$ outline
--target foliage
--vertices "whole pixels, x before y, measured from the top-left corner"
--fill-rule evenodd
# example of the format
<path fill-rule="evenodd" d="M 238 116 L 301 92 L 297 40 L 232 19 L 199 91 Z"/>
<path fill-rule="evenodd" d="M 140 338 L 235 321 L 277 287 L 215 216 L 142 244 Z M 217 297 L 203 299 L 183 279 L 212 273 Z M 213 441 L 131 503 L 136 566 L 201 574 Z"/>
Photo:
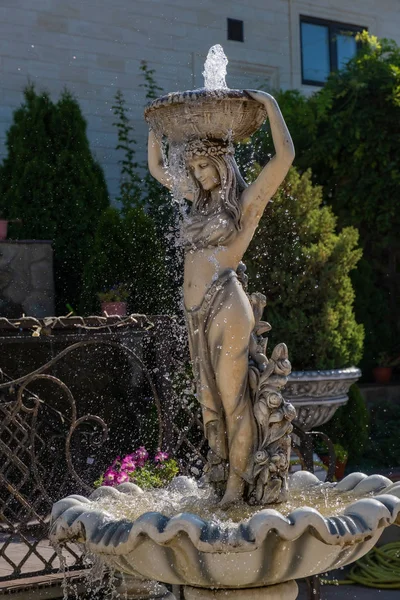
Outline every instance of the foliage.
<path fill-rule="evenodd" d="M 294 165 L 303 171 L 312 166 L 307 162 L 308 158 L 307 152 L 315 141 L 317 133 L 318 109 L 314 100 L 314 96 L 308 97 L 304 96 L 297 90 L 280 90 L 273 93 L 282 111 L 287 125 L 295 144 L 296 154 Z M 252 145 L 256 149 L 254 159 L 260 164 L 265 164 L 268 159 L 275 152 L 268 119 L 263 126 L 252 137 Z"/>
<path fill-rule="evenodd" d="M 358 57 L 352 60 L 344 70 L 332 75 L 324 89 L 320 93 L 319 103 L 324 102 L 327 107 L 319 119 L 316 144 L 310 153 L 318 180 L 326 182 L 326 189 L 331 195 L 329 200 L 338 216 L 341 225 L 356 225 L 359 229 L 364 252 L 363 261 L 365 265 L 362 272 L 354 280 L 358 292 L 356 309 L 359 317 L 366 324 L 367 344 L 371 359 L 381 349 L 392 349 L 399 336 L 399 317 L 395 299 L 399 297 L 400 291 L 397 274 L 391 271 L 392 255 L 400 252 L 398 237 L 400 219 L 395 200 L 398 194 L 400 182 L 400 162 L 398 151 L 400 140 L 400 50 L 395 43 L 385 40 L 380 41 L 364 32 L 360 37 L 362 49 Z M 369 297 L 372 292 L 375 296 L 373 304 Z"/>
<path fill-rule="evenodd" d="M 124 158 L 120 161 L 121 167 L 120 195 L 117 199 L 120 203 L 124 215 L 132 206 L 140 206 L 142 202 L 141 193 L 140 177 L 138 173 L 139 164 L 135 160 L 136 151 L 135 150 L 136 141 L 132 136 L 133 128 L 127 115 L 126 102 L 121 90 L 117 90 L 115 97 L 115 103 L 112 107 L 114 114 L 117 119 L 114 123 L 117 129 L 118 137 L 118 143 L 115 149 L 123 151 Z"/>
<path fill-rule="evenodd" d="M 334 445 L 334 449 L 337 461 L 342 462 L 347 461 L 348 457 L 348 452 L 341 444 L 337 443 L 335 444 Z"/>
<path fill-rule="evenodd" d="M 340 227 L 354 226 L 358 228 L 363 254 L 358 267 L 351 275 L 356 292 L 355 307 L 356 318 L 365 325 L 366 345 L 363 368 L 371 368 L 376 362 L 379 351 L 394 352 L 400 332 L 399 310 L 395 300 L 400 296 L 399 278 L 395 268 L 400 256 L 400 243 L 398 237 L 400 217 L 396 204 L 400 182 L 400 160 L 398 150 L 400 142 L 400 50 L 395 42 L 385 39 L 379 40 L 364 31 L 359 37 L 361 48 L 357 56 L 339 71 L 332 73 L 325 85 L 319 92 L 307 98 L 294 91 L 279 93 L 277 98 L 293 137 L 296 149 L 296 166 L 302 171 L 310 167 L 316 182 L 323 185 L 324 201 L 332 206 Z M 271 136 L 261 134 L 261 162 L 272 149 Z"/>
<path fill-rule="evenodd" d="M 340 233 L 335 233 L 336 219 L 329 207 L 322 205 L 322 189 L 312 185 L 310 170 L 300 176 L 293 167 L 283 184 L 265 211 L 245 258 L 250 277 L 251 286 L 267 295 L 267 317 L 273 326 L 269 342 L 270 346 L 282 341 L 288 345 L 290 358 L 294 369 L 330 368 L 341 367 L 357 364 L 361 357 L 363 340 L 363 327 L 356 322 L 353 310 L 354 294 L 349 275 L 362 255 L 357 245 L 358 239 L 357 231 L 351 227 L 343 229 Z"/>
<path fill-rule="evenodd" d="M 179 472 L 178 464 L 174 459 L 170 459 L 158 464 L 153 464 L 145 468 L 139 469 L 135 472 L 134 481 L 140 487 L 144 489 L 161 487 L 165 487 Z"/>
<path fill-rule="evenodd" d="M 169 299 L 164 295 L 166 277 L 164 253 L 164 249 L 151 217 L 147 214 L 142 206 L 130 208 L 124 215 L 115 207 L 110 207 L 104 211 L 99 220 L 92 247 L 92 251 L 85 267 L 85 288 L 82 296 L 81 309 L 82 314 L 92 314 L 98 310 L 98 290 L 112 288 L 116 281 L 124 282 L 129 291 L 129 300 L 130 310 L 136 313 L 157 314 L 162 310 L 163 302 L 167 303 Z"/>
<path fill-rule="evenodd" d="M 390 368 L 399 366 L 400 364 L 400 355 L 391 355 L 387 352 L 382 352 L 378 354 L 377 365 L 383 367 L 390 367 Z"/>
<path fill-rule="evenodd" d="M 179 472 L 178 464 L 174 459 L 170 459 L 167 453 L 158 450 L 153 459 L 149 459 L 149 453 L 143 445 L 132 453 L 127 455 L 122 459 L 118 456 L 112 464 L 98 480 L 94 482 L 95 487 L 104 486 L 113 486 L 128 482 L 134 483 L 143 489 L 158 488 L 166 486 Z"/>
<path fill-rule="evenodd" d="M 66 89 L 56 103 L 52 101 L 48 93 L 37 93 L 32 84 L 24 89 L 24 102 L 14 113 L 13 122 L 7 133 L 6 145 L 8 153 L 0 169 L 0 208 L 7 219 L 21 218 L 22 223 L 10 226 L 10 237 L 17 239 L 53 240 L 57 310 L 65 315 L 67 302 L 76 307 L 82 288 L 83 263 L 90 248 L 98 217 L 108 204 L 108 194 L 102 170 L 91 154 L 86 133 L 86 123 L 77 102 Z"/>
<path fill-rule="evenodd" d="M 146 165 L 144 165 L 145 176 L 143 181 L 144 183 L 144 191 L 149 212 L 154 220 L 157 227 L 161 234 L 166 232 L 173 224 L 173 209 L 172 204 L 169 200 L 169 193 L 150 173 Z M 144 88 L 146 101 L 150 102 L 159 96 L 164 91 L 157 84 L 155 80 L 155 70 L 149 68 L 146 62 L 142 60 L 140 69 L 145 81 L 139 86 Z"/>
<path fill-rule="evenodd" d="M 130 293 L 129 301 L 133 312 L 143 312 L 147 314 L 167 313 L 176 312 L 179 298 L 180 279 L 174 275 L 180 271 L 178 264 L 182 261 L 181 254 L 176 245 L 177 227 L 175 211 L 167 192 L 150 174 L 146 166 L 139 164 L 135 158 L 133 128 L 128 118 L 126 103 L 122 92 L 118 91 L 115 98 L 114 111 L 118 133 L 118 149 L 124 153 L 121 162 L 121 178 L 119 200 L 121 207 L 121 212 L 114 208 L 108 208 L 99 220 L 92 250 L 85 267 L 85 288 L 80 309 L 86 314 L 97 310 L 96 295 L 99 289 L 106 289 L 114 285 L 116 281 L 125 281 Z M 142 85 L 146 91 L 146 100 L 152 100 L 160 90 L 154 79 L 154 71 L 142 61 L 141 70 L 145 81 Z"/>
<path fill-rule="evenodd" d="M 102 292 L 98 292 L 98 297 L 101 302 L 126 302 L 129 297 L 129 290 L 125 284 L 118 284 Z"/>
<path fill-rule="evenodd" d="M 369 426 L 370 420 L 368 411 L 363 397 L 357 385 L 353 384 L 350 388 L 349 393 L 349 399 L 346 405 L 340 407 L 329 422 L 317 428 L 327 434 L 335 444 L 340 444 L 347 449 L 349 457 L 349 463 L 353 464 L 357 464 L 360 460 L 367 446 L 369 438 Z"/>
<path fill-rule="evenodd" d="M 167 269 L 173 276 L 169 278 L 164 293 L 170 299 L 163 310 L 171 310 L 175 313 L 179 311 L 180 288 L 183 282 L 183 252 L 177 241 L 179 237 L 179 215 L 177 206 L 173 204 L 169 191 L 156 180 L 150 173 L 146 165 L 144 169 L 145 175 L 143 180 L 148 214 L 152 217 L 156 228 L 165 248 L 165 264 Z M 162 88 L 157 85 L 155 78 L 155 70 L 149 68 L 146 62 L 142 61 L 140 70 L 144 78 L 144 83 L 140 85 L 145 89 L 145 98 L 149 103 L 163 93 Z"/>
<path fill-rule="evenodd" d="M 140 68 L 142 74 L 144 78 L 144 83 L 140 84 L 140 87 L 143 87 L 145 89 L 146 99 L 150 101 L 155 99 L 163 93 L 163 89 L 157 85 L 155 78 L 155 70 L 149 67 L 146 61 L 142 60 Z"/>

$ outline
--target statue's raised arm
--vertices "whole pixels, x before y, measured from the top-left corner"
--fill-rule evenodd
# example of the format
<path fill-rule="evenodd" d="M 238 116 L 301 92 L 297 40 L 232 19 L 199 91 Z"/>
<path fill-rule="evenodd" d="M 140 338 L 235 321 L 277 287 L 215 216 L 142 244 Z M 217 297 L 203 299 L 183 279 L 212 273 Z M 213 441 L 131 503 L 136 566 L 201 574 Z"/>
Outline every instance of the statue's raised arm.
<path fill-rule="evenodd" d="M 243 219 L 254 219 L 258 222 L 268 202 L 277 190 L 283 181 L 295 157 L 295 152 L 292 139 L 284 119 L 277 102 L 270 94 L 262 91 L 244 90 L 249 97 L 261 103 L 266 109 L 270 125 L 275 150 L 275 154 L 259 174 L 257 178 L 242 194 L 242 203 Z"/>

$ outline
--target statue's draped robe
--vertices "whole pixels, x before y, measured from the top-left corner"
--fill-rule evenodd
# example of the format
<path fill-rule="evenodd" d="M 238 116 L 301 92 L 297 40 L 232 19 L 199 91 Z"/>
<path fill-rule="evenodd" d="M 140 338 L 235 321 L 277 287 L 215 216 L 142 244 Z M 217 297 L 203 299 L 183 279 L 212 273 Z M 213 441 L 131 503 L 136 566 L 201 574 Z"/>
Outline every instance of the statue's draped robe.
<path fill-rule="evenodd" d="M 234 405 L 230 407 L 229 422 L 227 421 L 216 379 L 218 373 L 221 353 L 227 351 L 224 336 L 231 335 L 221 327 L 219 338 L 211 343 L 209 336 L 210 327 L 220 310 L 228 304 L 233 294 L 237 294 L 239 284 L 236 272 L 230 268 L 221 273 L 217 280 L 211 284 L 199 306 L 189 310 L 185 308 L 185 314 L 189 338 L 190 350 L 196 384 L 197 398 L 202 407 L 203 419 L 207 440 L 211 449 L 217 457 L 224 461 L 228 461 L 231 454 L 235 447 L 235 442 L 242 429 L 251 430 L 254 426 L 254 417 L 252 411 L 247 370 L 243 374 L 242 384 Z M 249 456 L 248 464 L 244 472 L 237 473 L 244 479 L 250 482 L 252 477 L 252 457 Z"/>

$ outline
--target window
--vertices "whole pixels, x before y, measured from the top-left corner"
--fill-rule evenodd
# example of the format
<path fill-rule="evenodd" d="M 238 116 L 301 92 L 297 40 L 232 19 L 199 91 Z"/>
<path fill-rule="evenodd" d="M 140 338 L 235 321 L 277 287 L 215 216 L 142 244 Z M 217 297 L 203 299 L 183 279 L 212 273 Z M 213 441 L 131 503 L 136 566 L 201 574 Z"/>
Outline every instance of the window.
<path fill-rule="evenodd" d="M 330 72 L 341 69 L 349 59 L 355 55 L 357 50 L 356 34 L 367 28 L 309 17 L 301 16 L 300 21 L 301 44 L 302 84 L 323 86 Z"/>
<path fill-rule="evenodd" d="M 227 18 L 227 32 L 228 40 L 243 42 L 244 40 L 243 25 L 243 21 L 235 19 Z"/>

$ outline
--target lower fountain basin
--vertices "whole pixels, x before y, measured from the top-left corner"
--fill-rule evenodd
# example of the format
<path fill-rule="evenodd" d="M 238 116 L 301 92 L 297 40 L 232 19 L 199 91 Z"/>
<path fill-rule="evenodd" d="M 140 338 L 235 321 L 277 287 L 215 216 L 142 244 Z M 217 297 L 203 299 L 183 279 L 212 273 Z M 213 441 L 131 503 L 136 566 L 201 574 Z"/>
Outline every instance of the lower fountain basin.
<path fill-rule="evenodd" d="M 400 524 L 400 485 L 378 475 L 368 476 L 355 472 L 336 484 L 323 484 L 311 473 L 300 471 L 291 477 L 291 491 L 330 489 L 335 495 L 350 494 L 354 498 L 341 513 L 331 517 L 324 517 L 316 509 L 309 507 L 296 508 L 286 516 L 271 508 L 258 511 L 250 519 L 237 523 L 206 520 L 192 513 L 180 513 L 168 518 L 159 512 L 147 512 L 134 520 L 115 518 L 111 513 L 99 508 L 95 497 L 125 497 L 128 492 L 135 503 L 135 489 L 124 484 L 119 488 L 100 488 L 89 499 L 79 496 L 69 496 L 53 505 L 50 539 L 56 545 L 70 540 L 83 543 L 88 551 L 97 555 L 118 571 L 172 584 L 179 584 L 209 588 L 247 588 L 267 586 L 328 571 L 350 563 L 361 557 L 373 547 L 386 526 L 395 523 Z"/>

